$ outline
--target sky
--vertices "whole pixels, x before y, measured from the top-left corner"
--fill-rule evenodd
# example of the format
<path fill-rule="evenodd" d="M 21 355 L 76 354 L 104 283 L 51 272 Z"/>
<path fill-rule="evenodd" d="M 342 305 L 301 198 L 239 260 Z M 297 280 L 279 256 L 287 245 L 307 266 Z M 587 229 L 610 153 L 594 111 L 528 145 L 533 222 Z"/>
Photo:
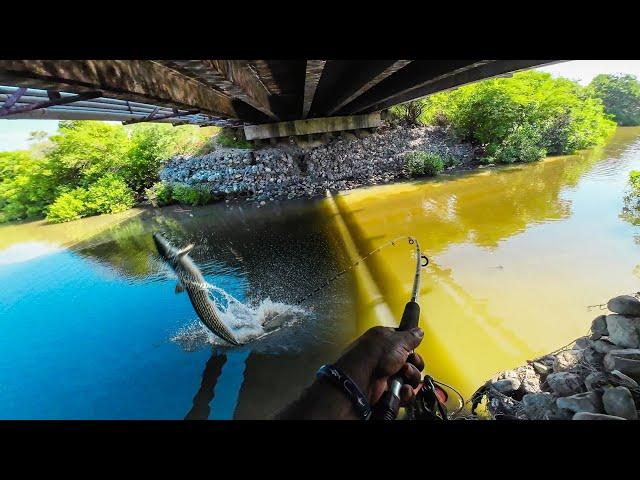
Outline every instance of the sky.
<path fill-rule="evenodd" d="M 575 60 L 556 64 L 538 69 L 550 73 L 554 76 L 563 76 L 577 81 L 583 85 L 587 85 L 595 76 L 601 73 L 630 73 L 636 75 L 640 80 L 640 60 Z M 51 134 L 56 133 L 58 122 L 54 120 L 0 120 L 0 151 L 8 151 L 28 148 L 27 138 L 32 131 L 41 130 Z"/>

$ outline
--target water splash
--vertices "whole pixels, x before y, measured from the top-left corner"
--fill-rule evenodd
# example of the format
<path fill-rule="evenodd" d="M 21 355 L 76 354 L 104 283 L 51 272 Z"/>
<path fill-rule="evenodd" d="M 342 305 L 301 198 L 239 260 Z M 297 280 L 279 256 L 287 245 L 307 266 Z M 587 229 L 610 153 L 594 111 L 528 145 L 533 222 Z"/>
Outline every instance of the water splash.
<path fill-rule="evenodd" d="M 207 284 L 211 299 L 220 313 L 220 317 L 241 344 L 253 343 L 266 337 L 284 328 L 292 326 L 310 316 L 312 312 L 301 307 L 280 302 L 274 302 L 268 297 L 259 301 L 241 302 L 224 290 L 211 284 Z M 213 346 L 228 347 L 228 343 L 208 330 L 199 320 L 195 320 L 180 329 L 171 337 L 171 341 L 176 343 L 187 351 L 197 350 L 208 344 Z"/>

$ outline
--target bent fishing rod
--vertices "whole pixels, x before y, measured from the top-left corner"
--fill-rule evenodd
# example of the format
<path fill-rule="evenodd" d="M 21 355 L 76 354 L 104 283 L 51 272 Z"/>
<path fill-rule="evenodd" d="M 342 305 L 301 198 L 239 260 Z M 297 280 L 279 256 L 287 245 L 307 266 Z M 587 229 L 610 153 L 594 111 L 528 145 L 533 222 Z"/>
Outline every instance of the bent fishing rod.
<path fill-rule="evenodd" d="M 410 300 L 406 304 L 401 319 L 398 330 L 403 331 L 409 330 L 418 326 L 420 313 L 420 307 L 417 301 L 419 294 L 422 268 L 427 266 L 429 262 L 428 258 L 421 253 L 420 246 L 416 238 L 409 237 L 409 244 L 415 244 L 416 254 L 416 265 L 412 291 Z M 397 417 L 400 405 L 400 392 L 404 384 L 404 380 L 401 375 L 395 375 L 388 380 L 388 388 L 382 395 L 379 400 L 373 408 L 371 419 L 376 420 L 393 420 Z"/>

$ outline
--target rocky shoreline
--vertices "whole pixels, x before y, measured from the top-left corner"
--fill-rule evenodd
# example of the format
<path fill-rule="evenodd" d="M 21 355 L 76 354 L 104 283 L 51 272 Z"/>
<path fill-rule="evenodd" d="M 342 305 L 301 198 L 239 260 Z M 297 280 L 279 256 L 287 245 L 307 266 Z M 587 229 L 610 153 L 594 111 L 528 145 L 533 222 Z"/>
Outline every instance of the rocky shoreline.
<path fill-rule="evenodd" d="M 176 157 L 170 160 L 160 173 L 161 181 L 172 184 L 179 183 L 207 188 L 216 198 L 256 200 L 261 203 L 271 200 L 323 195 L 326 190 L 346 190 L 369 185 L 383 184 L 409 178 L 404 162 L 404 155 L 412 151 L 435 152 L 452 161 L 448 171 L 472 168 L 475 161 L 475 150 L 470 144 L 458 142 L 445 128 L 432 126 L 409 127 L 403 126 L 385 126 L 374 132 L 361 131 L 356 134 L 346 132 L 322 145 L 304 149 L 292 143 L 281 144 L 252 150 L 224 148 L 217 148 L 209 154 L 197 157 Z"/>
<path fill-rule="evenodd" d="M 502 372 L 485 383 L 472 397 L 472 412 L 485 400 L 488 413 L 492 419 L 542 420 L 637 420 L 640 406 L 640 301 L 637 296 L 624 295 L 613 298 L 606 305 L 611 313 L 598 316 L 592 322 L 591 335 L 580 338 L 561 350 L 530 361 L 517 369 Z"/>

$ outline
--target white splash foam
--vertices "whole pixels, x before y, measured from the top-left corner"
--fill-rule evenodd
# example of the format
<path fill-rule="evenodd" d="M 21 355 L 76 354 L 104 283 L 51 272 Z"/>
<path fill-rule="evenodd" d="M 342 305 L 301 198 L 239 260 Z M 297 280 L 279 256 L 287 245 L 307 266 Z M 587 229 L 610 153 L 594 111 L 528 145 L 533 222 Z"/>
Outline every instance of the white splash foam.
<path fill-rule="evenodd" d="M 237 340 L 243 345 L 263 338 L 283 328 L 291 326 L 310 315 L 308 311 L 299 307 L 280 302 L 274 302 L 269 297 L 254 304 L 244 304 L 225 291 L 212 285 L 208 285 L 209 290 L 219 295 L 211 296 L 220 314 L 220 318 L 232 332 Z M 190 351 L 196 350 L 207 344 L 219 346 L 230 346 L 227 342 L 210 332 L 198 319 L 179 330 L 171 339 L 185 350 Z"/>

